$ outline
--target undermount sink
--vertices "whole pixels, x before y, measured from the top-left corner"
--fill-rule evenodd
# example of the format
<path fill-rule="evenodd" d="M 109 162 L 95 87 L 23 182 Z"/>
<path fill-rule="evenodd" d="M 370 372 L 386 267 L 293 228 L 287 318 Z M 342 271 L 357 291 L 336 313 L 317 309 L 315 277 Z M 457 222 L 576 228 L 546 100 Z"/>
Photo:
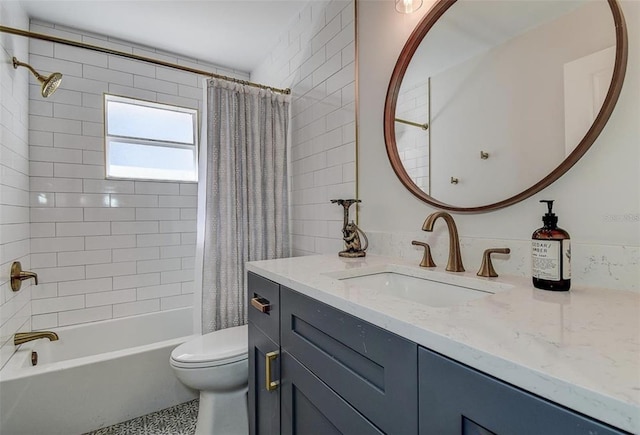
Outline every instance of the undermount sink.
<path fill-rule="evenodd" d="M 369 290 L 378 294 L 383 294 L 392 297 L 433 307 L 446 307 L 460 305 L 469 301 L 485 297 L 502 290 L 504 286 L 467 277 L 454 277 L 440 273 L 434 273 L 428 277 L 406 271 L 390 270 L 375 270 L 346 273 L 329 274 L 334 278 L 340 280 L 349 288 L 356 288 Z"/>

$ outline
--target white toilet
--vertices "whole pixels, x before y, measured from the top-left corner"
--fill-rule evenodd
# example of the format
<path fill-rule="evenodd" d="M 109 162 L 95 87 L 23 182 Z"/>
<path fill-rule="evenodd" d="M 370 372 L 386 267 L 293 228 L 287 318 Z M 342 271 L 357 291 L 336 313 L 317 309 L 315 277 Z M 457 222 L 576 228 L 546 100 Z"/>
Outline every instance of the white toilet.
<path fill-rule="evenodd" d="M 173 350 L 170 359 L 170 363 L 180 381 L 187 386 L 200 391 L 199 409 L 195 435 L 248 434 L 248 413 L 247 402 L 248 380 L 248 326 L 244 325 L 208 333 L 184 343 Z"/>

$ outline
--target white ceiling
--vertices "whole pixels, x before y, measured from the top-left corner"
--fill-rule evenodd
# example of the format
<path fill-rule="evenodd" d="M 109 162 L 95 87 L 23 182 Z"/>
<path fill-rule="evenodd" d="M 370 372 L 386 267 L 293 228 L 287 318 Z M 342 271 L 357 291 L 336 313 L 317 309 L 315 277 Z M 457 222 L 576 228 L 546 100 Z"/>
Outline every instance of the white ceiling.
<path fill-rule="evenodd" d="M 40 20 L 101 34 L 202 60 L 244 72 L 250 72 L 264 60 L 292 19 L 297 16 L 310 0 L 19 0 L 30 17 Z"/>

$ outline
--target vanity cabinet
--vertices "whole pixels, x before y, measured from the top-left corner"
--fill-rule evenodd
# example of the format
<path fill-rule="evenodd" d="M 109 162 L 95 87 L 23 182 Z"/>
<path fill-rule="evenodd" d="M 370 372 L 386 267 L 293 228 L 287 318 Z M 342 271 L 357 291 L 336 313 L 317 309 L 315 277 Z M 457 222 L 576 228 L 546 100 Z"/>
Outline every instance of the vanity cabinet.
<path fill-rule="evenodd" d="M 342 311 L 249 272 L 249 298 L 258 298 L 270 306 L 265 312 L 252 305 L 249 309 L 249 413 L 251 434 L 308 434 L 327 435 L 334 434 L 359 435 L 363 434 L 504 435 L 554 435 L 607 435 L 624 433 L 477 371 Z M 277 384 L 267 388 L 267 377 Z"/>
<path fill-rule="evenodd" d="M 419 352 L 419 396 L 420 434 L 457 435 L 482 435 L 505 434 L 532 435 L 610 435 L 623 433 L 546 400 L 533 395 L 427 349 L 420 347 Z"/>

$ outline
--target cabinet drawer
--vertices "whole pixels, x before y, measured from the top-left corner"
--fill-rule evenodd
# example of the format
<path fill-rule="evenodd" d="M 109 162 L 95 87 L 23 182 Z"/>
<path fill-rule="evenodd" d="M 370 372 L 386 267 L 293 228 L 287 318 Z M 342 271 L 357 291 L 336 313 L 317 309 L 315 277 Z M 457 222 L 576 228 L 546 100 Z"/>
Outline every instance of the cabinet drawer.
<path fill-rule="evenodd" d="M 248 271 L 248 320 L 263 331 L 269 338 L 278 343 L 279 339 L 280 306 L 279 285 L 267 279 L 252 273 Z"/>
<path fill-rule="evenodd" d="M 282 365 L 283 373 L 287 373 L 282 383 L 282 435 L 339 435 L 343 434 L 372 435 L 384 435 L 381 431 L 295 359 L 287 353 L 282 353 Z"/>
<path fill-rule="evenodd" d="M 404 434 L 416 434 L 418 429 L 417 410 L 417 345 L 385 330 L 289 289 L 281 286 L 281 345 L 282 351 L 290 354 L 372 423 L 385 433 Z"/>
<path fill-rule="evenodd" d="M 419 348 L 420 434 L 449 435 L 471 434 L 524 435 L 619 435 L 623 433 L 610 427 L 512 386 L 424 348 Z"/>

